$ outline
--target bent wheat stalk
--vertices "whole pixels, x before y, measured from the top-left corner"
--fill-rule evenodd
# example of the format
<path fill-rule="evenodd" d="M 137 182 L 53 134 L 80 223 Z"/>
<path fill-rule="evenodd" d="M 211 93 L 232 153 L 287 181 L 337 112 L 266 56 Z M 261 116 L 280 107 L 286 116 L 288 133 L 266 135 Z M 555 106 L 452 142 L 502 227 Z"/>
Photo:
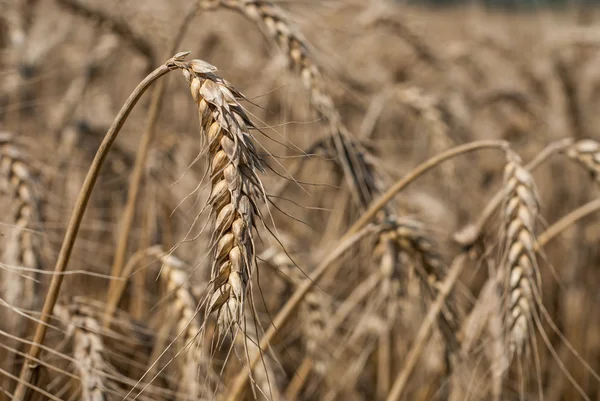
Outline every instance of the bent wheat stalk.
<path fill-rule="evenodd" d="M 34 360 L 38 357 L 46 334 L 47 324 L 59 294 L 64 276 L 63 274 L 68 264 L 79 229 L 85 211 L 101 167 L 112 145 L 133 108 L 139 99 L 152 83 L 172 70 L 179 68 L 176 63 L 182 61 L 189 52 L 177 54 L 152 72 L 140 83 L 128 98 L 110 127 L 93 160 L 79 194 L 59 253 L 52 278 L 37 327 L 32 345 L 28 352 L 27 359 Z M 13 396 L 13 400 L 24 401 L 28 390 L 32 388 L 31 383 L 38 365 L 25 362 L 21 370 L 18 383 Z"/>

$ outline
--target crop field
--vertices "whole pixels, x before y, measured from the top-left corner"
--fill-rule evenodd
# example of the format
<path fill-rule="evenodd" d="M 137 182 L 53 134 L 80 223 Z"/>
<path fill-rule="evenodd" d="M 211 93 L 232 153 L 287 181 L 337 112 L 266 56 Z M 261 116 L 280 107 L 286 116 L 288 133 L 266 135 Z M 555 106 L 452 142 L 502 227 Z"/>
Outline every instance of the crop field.
<path fill-rule="evenodd" d="M 600 37 L 599 10 L 575 2 L 566 8 L 535 7 L 519 11 L 468 4 L 449 8 L 380 0 L 171 0 L 0 0 L 0 371 L 0 401 L 60 400 L 343 401 L 547 401 L 600 400 Z"/>

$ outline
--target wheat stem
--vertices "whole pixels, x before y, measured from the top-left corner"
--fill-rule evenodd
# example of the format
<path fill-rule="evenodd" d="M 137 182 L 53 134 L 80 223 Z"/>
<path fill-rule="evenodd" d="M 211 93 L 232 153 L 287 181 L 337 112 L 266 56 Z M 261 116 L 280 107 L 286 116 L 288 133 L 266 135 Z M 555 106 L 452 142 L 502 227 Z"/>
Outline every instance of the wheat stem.
<path fill-rule="evenodd" d="M 160 112 L 163 96 L 166 86 L 166 81 L 161 79 L 153 90 L 150 105 L 146 119 L 146 128 L 140 142 L 136 156 L 134 167 L 127 192 L 127 199 L 123 214 L 118 236 L 112 268 L 111 275 L 116 278 L 121 277 L 122 270 L 124 266 L 128 240 L 130 234 L 135 212 L 135 208 L 140 190 L 145 166 L 151 143 L 154 137 L 155 132 L 154 128 Z M 188 27 L 196 13 L 198 8 L 198 4 L 193 4 L 184 17 L 169 47 L 167 54 L 173 54 L 179 46 Z M 107 303 L 110 303 L 111 296 L 114 296 L 116 282 L 111 280 L 107 293 Z M 103 323 L 106 328 L 111 317 L 107 310 Z"/>
<path fill-rule="evenodd" d="M 112 145 L 133 108 L 145 91 L 158 79 L 177 67 L 175 66 L 174 61 L 178 61 L 187 55 L 178 54 L 152 72 L 136 87 L 123 106 L 110 127 L 93 160 L 79 194 L 61 247 L 52 278 L 44 303 L 40 319 L 35 332 L 33 343 L 28 352 L 28 359 L 34 359 L 38 357 L 46 334 L 47 324 L 59 294 L 64 276 L 62 273 L 66 270 L 81 223 L 85 211 L 93 189 L 103 163 Z M 25 401 L 28 385 L 32 380 L 37 369 L 37 365 L 25 362 L 21 370 L 18 384 L 15 390 L 13 398 L 14 401 Z"/>

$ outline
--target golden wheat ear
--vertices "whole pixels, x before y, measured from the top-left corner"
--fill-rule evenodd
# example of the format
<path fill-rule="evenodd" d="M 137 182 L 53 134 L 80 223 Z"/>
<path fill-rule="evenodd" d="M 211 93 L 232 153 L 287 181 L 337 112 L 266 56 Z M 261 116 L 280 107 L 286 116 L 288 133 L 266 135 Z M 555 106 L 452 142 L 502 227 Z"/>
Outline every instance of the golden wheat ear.
<path fill-rule="evenodd" d="M 214 244 L 212 274 L 212 292 L 208 306 L 210 312 L 216 312 L 218 324 L 221 334 L 231 330 L 234 324 L 239 324 L 242 318 L 250 280 L 256 264 L 254 237 L 255 224 L 260 218 L 257 205 L 265 202 L 266 196 L 258 173 L 264 171 L 263 162 L 256 151 L 250 131 L 254 126 L 238 100 L 244 98 L 232 85 L 215 74 L 216 68 L 202 60 L 193 60 L 183 72 L 189 83 L 192 96 L 198 107 L 201 137 L 205 144 L 209 159 L 211 193 L 208 202 L 213 218 L 214 225 L 212 239 Z"/>
<path fill-rule="evenodd" d="M 518 155 L 508 151 L 507 155 L 508 161 L 504 173 L 504 181 L 505 199 L 503 220 L 505 235 L 504 261 L 507 278 L 507 296 L 505 320 L 505 330 L 511 354 L 521 354 L 528 338 L 532 335 L 532 325 L 537 301 L 540 295 L 540 288 L 535 251 L 536 242 L 535 231 L 535 225 L 539 210 L 539 203 L 534 181 L 528 170 L 524 168 Z"/>

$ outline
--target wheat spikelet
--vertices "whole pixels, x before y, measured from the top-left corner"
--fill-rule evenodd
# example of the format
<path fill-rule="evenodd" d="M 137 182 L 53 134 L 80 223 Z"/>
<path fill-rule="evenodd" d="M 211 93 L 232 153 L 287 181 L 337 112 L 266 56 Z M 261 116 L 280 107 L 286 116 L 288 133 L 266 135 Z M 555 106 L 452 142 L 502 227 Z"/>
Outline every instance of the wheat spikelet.
<path fill-rule="evenodd" d="M 69 307 L 57 305 L 55 311 L 56 314 L 67 327 L 67 338 L 72 336 L 73 350 L 73 356 L 77 363 L 77 369 L 81 383 L 81 400 L 88 401 L 107 401 L 107 385 L 105 373 L 107 367 L 107 363 L 104 356 L 105 350 L 104 342 L 101 336 L 101 327 L 97 320 L 80 312 L 75 304 Z"/>
<path fill-rule="evenodd" d="M 211 193 L 208 203 L 211 208 L 215 225 L 213 233 L 214 247 L 214 259 L 212 273 L 213 294 L 209 302 L 209 311 L 217 311 L 219 328 L 223 334 L 241 320 L 247 289 L 255 263 L 255 248 L 253 236 L 255 221 L 259 216 L 257 202 L 264 202 L 266 197 L 257 173 L 263 170 L 263 163 L 256 152 L 249 129 L 255 128 L 237 99 L 244 98 L 232 85 L 214 74 L 216 68 L 200 60 L 193 60 L 184 73 L 190 85 L 192 97 L 197 104 L 201 125 L 201 134 L 208 152 L 210 167 Z"/>
<path fill-rule="evenodd" d="M 519 157 L 511 151 L 507 156 L 508 162 L 505 168 L 504 177 L 505 200 L 503 221 L 506 238 L 505 247 L 505 266 L 508 278 L 508 292 L 505 321 L 505 331 L 508 337 L 509 347 L 511 354 L 522 351 L 525 341 L 531 333 L 531 326 L 537 298 L 539 294 L 539 280 L 536 269 L 535 244 L 535 223 L 539 210 L 537 194 L 532 176 L 522 165 Z"/>
<path fill-rule="evenodd" d="M 577 162 L 588 171 L 595 181 L 600 182 L 600 144 L 593 140 L 580 140 L 571 145 L 566 151 L 566 155 L 573 160 Z"/>

